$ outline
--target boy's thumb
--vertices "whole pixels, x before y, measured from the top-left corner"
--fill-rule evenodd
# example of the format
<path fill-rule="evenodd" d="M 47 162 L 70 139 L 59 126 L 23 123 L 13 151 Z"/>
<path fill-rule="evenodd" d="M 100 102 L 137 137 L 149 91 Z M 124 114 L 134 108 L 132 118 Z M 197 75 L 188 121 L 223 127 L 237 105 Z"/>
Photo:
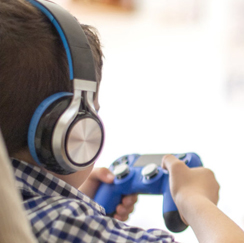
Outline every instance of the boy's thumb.
<path fill-rule="evenodd" d="M 113 174 L 109 169 L 105 168 L 100 168 L 99 176 L 99 180 L 102 182 L 107 183 L 109 184 L 113 182 L 114 178 L 114 175 Z"/>

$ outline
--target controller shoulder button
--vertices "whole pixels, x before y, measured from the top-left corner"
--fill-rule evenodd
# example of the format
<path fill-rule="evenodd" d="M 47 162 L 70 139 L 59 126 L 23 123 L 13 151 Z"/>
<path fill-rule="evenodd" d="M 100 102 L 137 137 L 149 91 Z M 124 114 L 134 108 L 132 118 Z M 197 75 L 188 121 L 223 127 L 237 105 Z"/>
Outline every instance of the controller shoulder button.
<path fill-rule="evenodd" d="M 156 164 L 152 163 L 147 165 L 142 169 L 141 174 L 142 176 L 148 180 L 152 178 L 158 174 L 158 166 Z"/>
<path fill-rule="evenodd" d="M 187 154 L 185 153 L 181 153 L 183 154 L 179 154 L 175 157 L 178 157 L 179 160 L 181 160 L 185 158 Z"/>
<path fill-rule="evenodd" d="M 128 175 L 130 171 L 129 166 L 127 164 L 123 163 L 124 164 L 117 165 L 113 171 L 113 174 L 118 178 L 116 179 L 121 179 Z"/>

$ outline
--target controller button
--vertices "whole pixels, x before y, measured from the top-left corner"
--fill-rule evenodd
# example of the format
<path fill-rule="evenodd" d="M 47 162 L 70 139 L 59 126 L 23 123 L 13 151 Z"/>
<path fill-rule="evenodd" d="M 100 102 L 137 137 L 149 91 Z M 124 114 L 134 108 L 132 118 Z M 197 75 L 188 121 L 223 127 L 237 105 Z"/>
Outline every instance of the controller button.
<path fill-rule="evenodd" d="M 114 167 L 119 165 L 120 163 L 120 162 L 116 160 L 117 161 L 113 162 L 112 166 L 114 166 Z"/>
<path fill-rule="evenodd" d="M 113 174 L 118 178 L 116 179 L 121 179 L 128 175 L 130 171 L 129 168 L 129 166 L 128 165 L 123 163 L 124 164 L 121 164 L 115 167 L 114 171 L 113 169 Z"/>
<path fill-rule="evenodd" d="M 128 164 L 129 163 L 128 158 L 129 157 L 126 156 L 122 157 L 121 162 L 122 163 Z"/>
<path fill-rule="evenodd" d="M 183 159 L 186 157 L 186 154 L 184 153 L 182 154 L 177 155 L 178 159 L 182 160 Z"/>
<path fill-rule="evenodd" d="M 153 178 L 154 177 L 158 174 L 158 166 L 156 164 L 152 163 L 147 165 L 142 169 L 141 173 L 142 175 L 142 176 L 148 180 Z"/>

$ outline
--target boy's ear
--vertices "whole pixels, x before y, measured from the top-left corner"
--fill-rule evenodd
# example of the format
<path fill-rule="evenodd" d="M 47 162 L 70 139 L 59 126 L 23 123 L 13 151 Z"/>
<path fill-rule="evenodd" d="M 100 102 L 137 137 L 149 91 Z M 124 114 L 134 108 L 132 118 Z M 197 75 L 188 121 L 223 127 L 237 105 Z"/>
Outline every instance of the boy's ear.
<path fill-rule="evenodd" d="M 93 57 L 91 49 L 86 37 L 80 25 L 72 15 L 58 5 L 54 3 L 41 0 L 27 0 L 37 8 L 50 20 L 50 24 L 55 27 L 60 37 L 65 49 L 69 67 L 70 77 L 70 81 L 73 85 L 73 93 L 69 93 L 63 92 L 54 94 L 43 101 L 36 110 L 30 124 L 28 138 L 28 143 L 31 154 L 37 163 L 43 166 L 47 169 L 60 174 L 69 174 L 84 169 L 93 164 L 101 152 L 104 141 L 104 132 L 103 123 L 97 115 L 94 108 L 93 95 L 96 91 L 97 86 L 95 69 Z"/>

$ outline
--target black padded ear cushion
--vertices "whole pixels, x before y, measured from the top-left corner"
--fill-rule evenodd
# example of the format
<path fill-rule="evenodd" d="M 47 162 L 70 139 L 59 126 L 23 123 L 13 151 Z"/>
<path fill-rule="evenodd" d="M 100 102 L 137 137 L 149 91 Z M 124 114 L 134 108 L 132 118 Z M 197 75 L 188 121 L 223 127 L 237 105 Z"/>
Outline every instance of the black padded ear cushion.
<path fill-rule="evenodd" d="M 66 97 L 62 97 L 54 102 L 46 109 L 41 118 L 39 122 L 36 130 L 35 141 L 36 152 L 39 159 L 39 160 L 43 166 L 45 168 L 50 171 L 52 171 L 59 174 L 69 174 L 75 171 L 68 171 L 61 167 L 57 162 L 53 154 L 52 147 L 52 137 L 54 129 L 55 126 L 59 118 L 69 105 L 72 99 L 72 96 L 67 97 L 66 95 Z"/>

